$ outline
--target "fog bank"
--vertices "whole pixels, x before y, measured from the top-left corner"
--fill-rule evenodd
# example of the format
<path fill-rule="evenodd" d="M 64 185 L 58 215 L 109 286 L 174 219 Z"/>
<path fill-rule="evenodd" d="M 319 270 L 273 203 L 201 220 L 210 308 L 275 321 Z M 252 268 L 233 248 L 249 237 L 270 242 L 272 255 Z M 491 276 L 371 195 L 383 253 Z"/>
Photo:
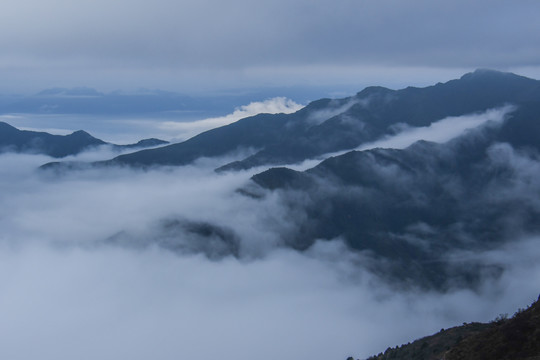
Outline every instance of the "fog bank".
<path fill-rule="evenodd" d="M 253 199 L 234 192 L 252 176 L 250 172 L 217 174 L 212 171 L 219 161 L 204 159 L 191 166 L 142 172 L 128 169 L 87 170 L 70 173 L 61 177 L 34 169 L 49 158 L 43 156 L 10 154 L 0 156 L 0 306 L 0 357 L 23 359 L 119 359 L 166 359 L 219 357 L 229 359 L 339 359 L 351 355 L 363 357 L 465 321 L 487 321 L 504 312 L 510 313 L 532 302 L 538 294 L 537 283 L 540 274 L 538 238 L 530 238 L 511 248 L 484 254 L 465 254 L 481 262 L 501 264 L 507 269 L 501 278 L 484 284 L 477 292 L 459 289 L 445 294 L 415 290 L 398 291 L 366 270 L 364 264 L 372 260 L 364 254 L 350 253 L 340 241 L 319 242 L 304 254 L 281 246 L 281 237 L 297 224 L 285 211 L 277 193 L 262 199 Z M 163 218 L 213 224 L 234 234 L 239 250 L 237 254 L 210 258 L 194 250 L 193 245 L 205 240 L 181 228 L 160 235 Z M 123 242 L 111 241 L 121 233 Z"/>

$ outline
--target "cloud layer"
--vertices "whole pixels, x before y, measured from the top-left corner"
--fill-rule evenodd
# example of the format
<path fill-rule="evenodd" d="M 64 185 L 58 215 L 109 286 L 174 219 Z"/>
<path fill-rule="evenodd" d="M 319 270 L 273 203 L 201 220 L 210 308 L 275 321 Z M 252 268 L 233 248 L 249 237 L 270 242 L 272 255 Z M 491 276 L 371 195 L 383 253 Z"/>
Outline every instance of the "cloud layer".
<path fill-rule="evenodd" d="M 394 0 L 376 1 L 345 1 L 338 4 L 325 0 L 266 1 L 254 3 L 238 0 L 223 3 L 215 0 L 178 2 L 166 0 L 152 2 L 119 0 L 112 4 L 101 0 L 70 2 L 54 0 L 6 0 L 0 15 L 0 70 L 6 78 L 3 88 L 31 86 L 29 78 L 36 84 L 111 86 L 159 86 L 171 88 L 198 89 L 274 83 L 278 79 L 280 84 L 320 84 L 332 72 L 335 85 L 340 68 L 346 67 L 349 78 L 341 75 L 340 81 L 361 82 L 363 78 L 352 78 L 351 74 L 366 76 L 375 71 L 382 77 L 389 68 L 404 67 L 418 68 L 434 69 L 487 67 L 500 68 L 537 67 L 540 55 L 537 45 L 540 33 L 535 16 L 540 8 L 536 1 L 522 1 L 518 5 L 504 1 L 456 1 L 446 4 L 437 4 L 424 0 L 406 3 Z"/>
<path fill-rule="evenodd" d="M 378 148 L 385 148 L 404 149 L 420 139 L 440 143 L 444 143 L 463 134 L 466 130 L 471 130 L 489 122 L 495 125 L 500 125 L 509 113 L 515 110 L 515 106 L 508 105 L 503 107 L 495 109 L 491 109 L 481 113 L 450 117 L 442 119 L 424 127 L 410 127 L 405 124 L 396 124 L 396 134 L 361 146 L 356 150 L 362 150 Z"/>
<path fill-rule="evenodd" d="M 321 359 L 369 356 L 384 349 L 465 321 L 487 321 L 504 312 L 510 313 L 534 300 L 538 292 L 536 278 L 540 277 L 538 238 L 527 238 L 512 247 L 483 254 L 455 254 L 482 263 L 504 265 L 507 270 L 500 279 L 487 282 L 475 292 L 457 289 L 445 294 L 415 290 L 398 292 L 364 268 L 371 259 L 348 251 L 340 241 L 318 243 L 306 253 L 300 253 L 281 247 L 281 236 L 296 226 L 296 219 L 284 211 L 282 200 L 277 193 L 260 200 L 246 197 L 234 192 L 252 176 L 247 172 L 215 174 L 216 160 L 202 159 L 196 165 L 143 172 L 125 169 L 90 170 L 71 173 L 62 177 L 35 171 L 36 166 L 50 159 L 42 156 L 5 154 L 0 157 L 0 317 L 0 358 L 80 359 L 155 358 L 165 359 L 218 357 L 240 359 Z M 227 256 L 210 259 L 203 254 L 184 251 L 186 247 L 160 246 L 163 218 L 211 223 L 236 233 L 240 248 L 238 257 Z M 167 232 L 166 236 L 178 246 L 204 240 L 179 227 L 174 233 Z M 112 241 L 119 234 L 123 235 L 123 242 Z"/>

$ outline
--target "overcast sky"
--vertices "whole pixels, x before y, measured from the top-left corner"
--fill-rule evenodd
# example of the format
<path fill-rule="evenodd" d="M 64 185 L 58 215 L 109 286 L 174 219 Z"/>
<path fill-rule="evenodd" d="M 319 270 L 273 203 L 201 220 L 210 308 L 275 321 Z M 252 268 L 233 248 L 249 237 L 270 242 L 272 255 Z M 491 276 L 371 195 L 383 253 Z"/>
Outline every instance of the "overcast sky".
<path fill-rule="evenodd" d="M 36 166 L 54 160 L 41 155 L 1 154 L 0 165 L 0 359 L 210 359 L 344 359 L 350 355 L 362 357 L 466 321 L 488 321 L 501 313 L 510 313 L 536 299 L 540 274 L 538 237 L 518 239 L 511 246 L 484 253 L 448 254 L 460 261 L 472 260 L 505 269 L 500 279 L 487 280 L 479 290 L 456 289 L 444 294 L 415 290 L 400 293 L 365 269 L 369 257 L 347 251 L 340 240 L 319 243 L 304 254 L 280 247 L 283 233 L 302 223 L 285 210 L 285 200 L 278 192 L 257 200 L 235 191 L 246 184 L 252 172 L 215 173 L 216 164 L 225 160 L 202 160 L 194 165 L 143 172 L 129 169 L 90 169 L 58 176 L 35 172 Z M 100 90 L 156 88 L 186 93 L 286 86 L 347 88 L 380 85 L 396 88 L 445 81 L 480 67 L 508 70 L 540 79 L 540 1 L 326 0 L 152 0 L 3 0 L 0 9 L 0 94 L 34 92 L 45 88 L 87 86 Z M 276 98 L 231 109 L 231 114 L 195 124 L 143 119 L 136 123 L 56 116 L 31 118 L 9 114 L 0 119 L 30 128 L 50 127 L 61 132 L 80 126 L 109 141 L 158 130 L 177 138 L 259 112 L 291 112 L 303 105 L 283 98 Z M 243 257 L 212 261 L 199 254 L 175 253 L 152 245 L 169 236 L 181 246 L 194 247 L 199 239 L 185 229 L 167 234 L 165 220 L 214 224 L 237 235 Z M 503 196 L 524 188 L 531 194 L 538 189 L 539 164 L 507 148 L 501 149 L 514 156 L 518 181 Z M 386 145 L 441 133 L 448 135 L 447 121 L 419 132 L 406 131 L 386 141 Z M 453 119 L 453 130 L 462 129 L 500 111 Z M 103 149 L 74 158 L 88 160 L 114 156 Z"/>
<path fill-rule="evenodd" d="M 103 90 L 150 87 L 187 92 L 227 89 L 243 87 L 336 85 L 343 84 L 363 86 L 374 84 L 398 87 L 410 84 L 421 85 L 447 80 L 479 67 L 509 70 L 533 77 L 540 75 L 540 21 L 540 2 L 531 0 L 513 1 L 483 0 L 472 1 L 388 0 L 288 0 L 258 1 L 236 0 L 153 0 L 3 0 L 0 15 L 0 93 L 32 91 L 54 86 L 91 86 Z"/>

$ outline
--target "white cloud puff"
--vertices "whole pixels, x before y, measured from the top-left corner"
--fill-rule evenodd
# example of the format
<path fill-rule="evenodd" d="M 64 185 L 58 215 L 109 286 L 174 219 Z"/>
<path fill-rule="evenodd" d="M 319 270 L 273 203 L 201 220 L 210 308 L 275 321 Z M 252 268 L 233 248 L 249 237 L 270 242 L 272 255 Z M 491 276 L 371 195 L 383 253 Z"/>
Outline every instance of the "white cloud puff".
<path fill-rule="evenodd" d="M 235 109 L 233 113 L 223 116 L 188 122 L 180 122 L 168 121 L 162 122 L 157 126 L 162 130 L 171 133 L 177 134 L 175 138 L 184 140 L 204 131 L 230 124 L 244 118 L 263 113 L 275 114 L 278 113 L 283 113 L 287 114 L 295 112 L 303 108 L 303 105 L 298 104 L 292 100 L 282 97 L 276 97 L 259 102 L 252 102 L 247 105 L 243 105 Z"/>

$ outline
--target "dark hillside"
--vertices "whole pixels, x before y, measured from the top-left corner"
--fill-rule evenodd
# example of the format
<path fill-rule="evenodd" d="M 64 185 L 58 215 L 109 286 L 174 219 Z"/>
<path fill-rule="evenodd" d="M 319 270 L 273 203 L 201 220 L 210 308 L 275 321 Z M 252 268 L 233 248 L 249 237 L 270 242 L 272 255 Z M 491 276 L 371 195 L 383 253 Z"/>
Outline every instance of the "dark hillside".
<path fill-rule="evenodd" d="M 520 309 L 509 320 L 505 316 L 501 316 L 490 323 L 471 323 L 448 329 L 443 329 L 438 333 L 415 341 L 411 343 L 387 349 L 384 353 L 368 358 L 368 360 L 464 360 L 531 360 L 540 358 L 540 298 L 526 309 Z"/>
<path fill-rule="evenodd" d="M 425 126 L 449 116 L 456 116 L 479 112 L 509 104 L 520 104 L 540 98 L 540 82 L 513 74 L 486 70 L 477 70 L 458 79 L 424 88 L 407 88 L 400 90 L 392 90 L 380 87 L 368 87 L 354 96 L 338 100 L 323 99 L 315 101 L 293 114 L 263 114 L 243 119 L 235 123 L 207 131 L 184 142 L 157 149 L 146 150 L 118 157 L 105 164 L 121 164 L 137 166 L 170 165 L 182 165 L 190 163 L 200 157 L 220 156 L 242 149 L 253 149 L 253 154 L 244 159 L 221 166 L 219 170 L 239 170 L 264 165 L 281 165 L 295 163 L 333 152 L 353 149 L 367 142 L 375 141 L 385 135 L 395 134 L 395 124 L 405 124 L 412 127 Z"/>
<path fill-rule="evenodd" d="M 408 282 L 429 284 L 444 288 L 451 272 L 453 280 L 460 279 L 473 286 L 483 275 L 496 276 L 501 269 L 479 269 L 475 263 L 450 269 L 446 259 L 447 253 L 455 251 L 482 251 L 503 245 L 524 234 L 540 234 L 540 203 L 535 195 L 540 189 L 540 132 L 536 131 L 540 123 L 540 102 L 523 105 L 502 124 L 484 126 L 444 144 L 420 141 L 405 149 L 378 149 L 351 152 L 325 160 L 315 167 L 303 172 L 282 168 L 274 168 L 253 176 L 253 182 L 263 188 L 283 193 L 292 215 L 302 212 L 296 232 L 289 234 L 288 241 L 291 246 L 301 249 L 307 248 L 317 239 L 343 239 L 354 250 L 365 251 L 382 260 L 390 260 L 392 266 L 379 269 L 382 275 Z M 296 192 L 302 196 L 287 196 L 288 192 Z"/>

